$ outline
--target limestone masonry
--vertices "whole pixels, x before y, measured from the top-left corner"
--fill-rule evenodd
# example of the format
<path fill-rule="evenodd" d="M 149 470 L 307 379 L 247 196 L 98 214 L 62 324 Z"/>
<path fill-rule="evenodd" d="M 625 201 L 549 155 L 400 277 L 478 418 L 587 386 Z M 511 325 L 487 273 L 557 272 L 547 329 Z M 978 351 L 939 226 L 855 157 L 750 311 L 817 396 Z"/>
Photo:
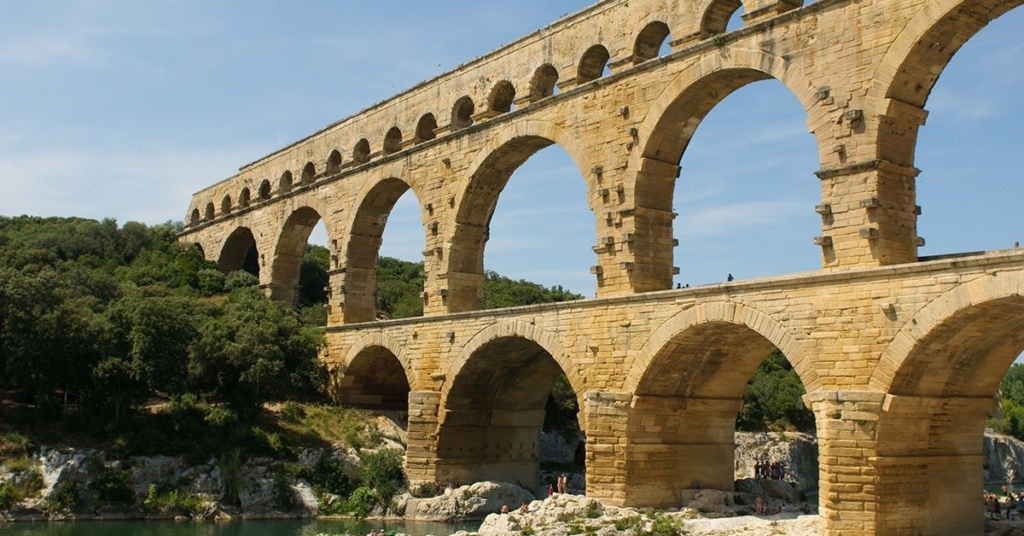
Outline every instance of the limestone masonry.
<path fill-rule="evenodd" d="M 610 503 L 633 506 L 675 506 L 684 488 L 733 488 L 734 424 L 747 380 L 769 352 L 783 350 L 807 387 L 806 402 L 816 415 L 820 450 L 820 509 L 824 534 L 982 534 L 982 431 L 1000 379 L 1024 345 L 1024 249 L 919 260 L 914 152 L 928 94 L 953 54 L 986 24 L 1024 0 L 822 0 L 803 6 L 800 0 L 692 0 L 605 0 L 241 168 L 238 174 L 193 195 L 181 241 L 196 244 L 225 270 L 239 269 L 254 248 L 261 283 L 272 298 L 294 302 L 303 252 L 312 227 L 324 220 L 331 250 L 328 345 L 324 355 L 341 402 L 409 409 L 407 469 L 412 480 L 501 479 L 536 487 L 538 434 L 552 378 L 564 371 L 578 396 L 586 436 L 587 494 Z M 806 230 L 821 253 L 821 271 L 673 291 L 672 193 L 682 154 L 703 117 L 735 89 L 769 77 L 784 83 L 803 106 L 820 155 L 821 228 Z M 481 310 L 487 224 L 508 178 L 531 154 L 556 143 L 574 159 L 585 179 L 594 219 L 596 299 L 505 310 Z M 375 267 L 385 220 L 399 197 L 411 189 L 421 210 L 425 242 L 424 318 L 375 322 Z M 724 34 L 730 15 L 743 7 L 744 28 Z M 666 40 L 673 52 L 656 58 Z"/>

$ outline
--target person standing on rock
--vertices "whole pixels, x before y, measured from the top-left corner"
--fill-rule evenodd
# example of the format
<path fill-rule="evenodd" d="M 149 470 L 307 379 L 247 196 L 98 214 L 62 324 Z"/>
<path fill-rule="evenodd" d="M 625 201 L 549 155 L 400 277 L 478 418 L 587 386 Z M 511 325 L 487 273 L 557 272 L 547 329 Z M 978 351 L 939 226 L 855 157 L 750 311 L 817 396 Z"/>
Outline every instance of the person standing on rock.
<path fill-rule="evenodd" d="M 549 498 L 553 496 L 555 492 L 555 490 L 554 486 L 550 483 L 549 482 L 548 492 L 548 496 Z"/>

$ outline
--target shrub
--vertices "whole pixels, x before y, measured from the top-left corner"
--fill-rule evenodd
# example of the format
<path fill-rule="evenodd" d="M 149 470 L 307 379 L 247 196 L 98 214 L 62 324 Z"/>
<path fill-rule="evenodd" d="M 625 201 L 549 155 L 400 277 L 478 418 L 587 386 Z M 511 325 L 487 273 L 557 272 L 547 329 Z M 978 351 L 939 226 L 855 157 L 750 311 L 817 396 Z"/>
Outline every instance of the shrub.
<path fill-rule="evenodd" d="M 412 487 L 410 494 L 416 498 L 429 498 L 438 496 L 442 494 L 443 490 L 441 486 L 438 482 L 421 482 Z"/>
<path fill-rule="evenodd" d="M 614 528 L 620 532 L 640 527 L 642 520 L 639 516 L 634 515 L 614 520 Z"/>
<path fill-rule="evenodd" d="M 183 493 L 176 489 L 164 491 L 160 491 L 156 484 L 151 484 L 147 491 L 147 495 L 143 502 L 144 510 L 149 513 L 185 512 L 192 516 L 196 516 L 202 512 L 205 505 L 204 499 L 200 496 Z"/>
<path fill-rule="evenodd" d="M 51 512 L 65 512 L 72 511 L 78 505 L 79 499 L 78 491 L 74 482 L 65 482 L 59 489 L 57 493 L 48 500 L 45 509 Z"/>
<path fill-rule="evenodd" d="M 0 510 L 7 510 L 24 499 L 20 491 L 11 482 L 4 482 L 0 487 Z"/>
<path fill-rule="evenodd" d="M 294 493 L 289 483 L 287 473 L 280 471 L 275 474 L 273 482 L 273 488 L 275 501 L 275 505 L 280 511 L 285 512 L 291 511 L 295 506 L 295 498 Z"/>
<path fill-rule="evenodd" d="M 385 449 L 362 456 L 362 466 L 360 470 L 360 480 L 362 485 L 376 491 L 382 505 L 388 503 L 391 499 L 405 483 L 405 475 L 403 467 L 403 453 L 396 450 Z"/>
<path fill-rule="evenodd" d="M 347 500 L 345 510 L 349 512 L 354 516 L 358 518 L 362 518 L 366 517 L 378 501 L 378 497 L 374 493 L 372 489 L 364 486 L 356 489 Z"/>
<path fill-rule="evenodd" d="M 89 486 L 95 493 L 97 498 L 101 503 L 116 504 L 133 504 L 136 499 L 135 494 L 131 487 L 130 476 L 130 471 L 112 469 L 101 472 L 97 477 Z"/>
<path fill-rule="evenodd" d="M 681 524 L 679 521 L 671 517 L 663 515 L 659 515 L 654 520 L 652 524 L 652 528 L 649 534 L 652 536 L 682 536 L 686 533 L 682 529 Z"/>
<path fill-rule="evenodd" d="M 603 505 L 602 507 L 601 503 L 595 500 L 591 500 L 586 504 L 585 515 L 587 518 L 594 519 L 600 517 L 604 512 Z"/>
<path fill-rule="evenodd" d="M 344 471 L 344 461 L 325 455 L 313 468 L 303 468 L 298 473 L 298 478 L 303 478 L 310 482 L 318 494 L 326 493 L 345 496 L 352 492 L 352 486 L 347 475 Z"/>

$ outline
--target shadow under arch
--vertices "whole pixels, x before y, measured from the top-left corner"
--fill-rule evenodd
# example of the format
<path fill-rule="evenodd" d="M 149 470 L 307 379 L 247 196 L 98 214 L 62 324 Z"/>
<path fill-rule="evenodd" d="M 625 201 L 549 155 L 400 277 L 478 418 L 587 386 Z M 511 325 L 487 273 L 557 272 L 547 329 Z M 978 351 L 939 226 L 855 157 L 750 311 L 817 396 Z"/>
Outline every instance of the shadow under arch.
<path fill-rule="evenodd" d="M 936 0 L 927 3 L 909 22 L 878 64 L 869 98 L 879 101 L 878 108 L 882 118 L 882 126 L 878 129 L 877 156 L 898 165 L 910 167 L 914 165 L 918 132 L 927 115 L 923 109 L 939 77 L 962 46 L 979 32 L 989 23 L 1013 9 L 1024 4 L 1024 0 Z"/>
<path fill-rule="evenodd" d="M 539 450 L 539 434 L 545 418 L 545 405 L 558 374 L 565 373 L 582 409 L 585 384 L 571 356 L 564 350 L 555 335 L 523 321 L 505 321 L 481 330 L 467 343 L 459 357 L 447 370 L 441 392 L 441 411 L 437 431 L 437 480 L 457 480 L 464 483 L 489 480 L 518 483 L 525 488 L 538 492 Z M 582 410 L 579 415 L 581 429 L 586 429 Z"/>
<path fill-rule="evenodd" d="M 710 56 L 686 69 L 671 82 L 653 104 L 647 117 L 639 128 L 640 150 L 633 153 L 628 169 L 637 170 L 632 191 L 636 192 L 636 210 L 646 215 L 635 220 L 635 249 L 649 251 L 650 265 L 642 269 L 650 275 L 639 292 L 671 289 L 673 277 L 673 204 L 675 185 L 681 171 L 680 163 L 691 140 L 704 118 L 733 92 L 752 83 L 772 79 L 779 81 L 796 97 L 805 113 L 813 106 L 812 87 L 797 67 L 781 57 L 762 51 L 730 48 L 728 54 Z M 809 183 L 817 192 L 819 187 Z"/>
<path fill-rule="evenodd" d="M 732 491 L 734 486 L 735 425 L 748 382 L 762 363 L 777 349 L 785 354 L 808 390 L 817 386 L 817 375 L 807 351 L 785 327 L 771 316 L 750 306 L 732 302 L 711 302 L 683 311 L 666 321 L 645 343 L 627 376 L 624 391 L 633 395 L 628 415 L 625 450 L 625 505 L 671 507 L 680 505 L 679 489 L 699 488 Z"/>
<path fill-rule="evenodd" d="M 973 503 L 983 489 L 985 460 L 983 442 L 986 418 L 996 407 L 994 396 L 1009 367 L 1024 349 L 1024 275 L 1019 270 L 980 274 L 976 279 L 950 290 L 915 312 L 886 348 L 871 380 L 873 386 L 887 391 L 877 425 L 877 455 L 872 459 L 877 482 L 879 508 L 877 524 L 881 532 L 907 529 L 926 534 L 979 534 L 985 531 L 983 509 L 958 506 Z M 912 488 L 918 491 L 909 495 L 898 491 Z"/>
<path fill-rule="evenodd" d="M 306 205 L 292 211 L 282 227 L 274 246 L 269 278 L 261 278 L 261 281 L 269 281 L 266 285 L 269 297 L 290 304 L 294 306 L 298 304 L 300 271 L 309 237 L 322 218 L 323 208 Z M 328 225 L 328 235 L 331 232 Z M 330 243 L 330 235 L 327 242 Z"/>
<path fill-rule="evenodd" d="M 389 410 L 408 411 L 408 397 L 412 387 L 417 384 L 415 373 L 404 346 L 381 332 L 362 336 L 350 349 L 340 366 L 331 371 L 331 391 L 333 397 L 338 403 L 349 406 Z"/>
<path fill-rule="evenodd" d="M 217 263 L 220 270 L 224 272 L 243 270 L 259 278 L 260 272 L 260 259 L 257 241 L 252 231 L 247 227 L 238 227 L 230 234 L 221 247 Z"/>
<path fill-rule="evenodd" d="M 448 276 L 448 296 L 444 299 L 447 312 L 460 312 L 478 310 L 482 307 L 484 276 L 484 251 L 489 235 L 489 226 L 500 196 L 513 173 L 537 152 L 556 144 L 572 158 L 586 183 L 588 194 L 592 193 L 596 187 L 586 173 L 588 159 L 584 150 L 575 137 L 553 124 L 543 121 L 531 120 L 504 126 L 481 151 L 458 188 L 454 225 L 452 225 L 451 248 L 444 262 Z"/>
<path fill-rule="evenodd" d="M 356 199 L 358 208 L 353 212 L 347 227 L 349 230 L 344 250 L 343 319 L 345 323 L 367 322 L 376 320 L 377 263 L 387 221 L 398 200 L 408 191 L 413 191 L 423 221 L 424 211 L 420 196 L 410 184 L 400 177 L 407 175 L 398 165 L 380 171 L 379 179 L 369 181 Z"/>

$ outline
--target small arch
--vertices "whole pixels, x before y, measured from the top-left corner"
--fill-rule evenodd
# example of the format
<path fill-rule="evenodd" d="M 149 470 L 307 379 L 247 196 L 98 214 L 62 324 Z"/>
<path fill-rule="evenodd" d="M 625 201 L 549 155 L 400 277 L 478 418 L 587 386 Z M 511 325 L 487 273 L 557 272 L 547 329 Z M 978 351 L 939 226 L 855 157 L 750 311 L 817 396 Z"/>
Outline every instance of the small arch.
<path fill-rule="evenodd" d="M 281 176 L 279 180 L 279 186 L 278 190 L 281 194 L 285 194 L 289 193 L 292 189 L 293 181 L 293 177 L 291 171 L 285 171 Z"/>
<path fill-rule="evenodd" d="M 530 92 L 530 101 L 536 101 L 554 95 L 557 91 L 557 83 L 559 78 L 559 74 L 556 68 L 550 64 L 544 64 L 536 70 L 531 81 Z"/>
<path fill-rule="evenodd" d="M 251 193 L 249 187 L 244 187 L 241 191 L 239 195 L 239 201 L 238 203 L 240 208 L 248 207 L 251 201 Z"/>
<path fill-rule="evenodd" d="M 405 346 L 382 334 L 363 336 L 351 349 L 344 360 L 332 375 L 337 379 L 332 387 L 333 395 L 338 403 L 349 406 L 389 410 L 406 410 L 408 406 L 408 398 L 414 375 L 414 370 L 403 351 Z"/>
<path fill-rule="evenodd" d="M 190 224 L 194 226 L 199 224 L 201 217 L 199 209 L 196 208 L 192 210 L 190 218 Z"/>
<path fill-rule="evenodd" d="M 243 270 L 257 277 L 260 273 L 259 258 L 255 236 L 248 227 L 239 227 L 232 232 L 222 245 L 217 267 L 224 272 Z"/>
<path fill-rule="evenodd" d="M 402 132 L 397 126 L 390 129 L 385 136 L 383 148 L 385 153 L 389 154 L 401 151 L 402 147 Z"/>
<path fill-rule="evenodd" d="M 315 166 L 312 162 L 308 162 L 304 167 L 301 176 L 301 185 L 307 185 L 311 184 L 315 181 L 316 171 Z"/>
<path fill-rule="evenodd" d="M 341 170 L 342 162 L 342 157 L 340 152 L 335 148 L 330 154 L 327 160 L 326 168 L 327 174 L 332 175 L 337 173 Z"/>
<path fill-rule="evenodd" d="M 205 221 L 209 221 L 214 219 L 215 215 L 215 207 L 213 202 L 208 202 L 205 208 L 205 212 L 204 217 Z"/>
<path fill-rule="evenodd" d="M 353 150 L 353 160 L 358 164 L 366 164 L 370 159 L 370 146 L 368 140 L 364 139 L 359 140 Z"/>
<path fill-rule="evenodd" d="M 713 0 L 707 7 L 701 21 L 701 35 L 704 37 L 710 37 L 714 35 L 726 33 L 730 21 L 736 12 L 742 8 L 742 4 L 741 0 Z"/>
<path fill-rule="evenodd" d="M 507 113 L 511 111 L 514 103 L 516 92 L 512 83 L 506 80 L 502 80 L 497 83 L 492 90 L 488 99 L 490 110 L 497 113 Z"/>
<path fill-rule="evenodd" d="M 230 195 L 225 195 L 221 202 L 221 214 L 223 215 L 230 214 L 232 210 L 232 200 Z"/>
<path fill-rule="evenodd" d="M 641 31 L 636 40 L 633 53 L 633 63 L 638 64 L 657 57 L 664 43 L 671 33 L 667 24 L 661 21 L 655 21 L 650 23 Z"/>
<path fill-rule="evenodd" d="M 265 179 L 261 183 L 258 192 L 258 198 L 261 200 L 269 200 L 271 197 L 272 187 L 270 181 Z"/>
<path fill-rule="evenodd" d="M 602 77 L 610 59 L 610 54 L 604 45 L 594 45 L 588 49 L 583 55 L 578 66 L 577 80 L 580 84 L 592 81 Z"/>
<path fill-rule="evenodd" d="M 421 117 L 417 124 L 415 136 L 415 142 L 418 143 L 435 139 L 436 135 L 435 131 L 438 128 L 436 120 L 433 114 L 427 113 Z"/>
<path fill-rule="evenodd" d="M 474 123 L 472 117 L 475 112 L 475 106 L 471 98 L 467 96 L 463 96 L 457 100 L 453 107 L 451 121 L 451 130 L 454 131 L 469 127 Z"/>

